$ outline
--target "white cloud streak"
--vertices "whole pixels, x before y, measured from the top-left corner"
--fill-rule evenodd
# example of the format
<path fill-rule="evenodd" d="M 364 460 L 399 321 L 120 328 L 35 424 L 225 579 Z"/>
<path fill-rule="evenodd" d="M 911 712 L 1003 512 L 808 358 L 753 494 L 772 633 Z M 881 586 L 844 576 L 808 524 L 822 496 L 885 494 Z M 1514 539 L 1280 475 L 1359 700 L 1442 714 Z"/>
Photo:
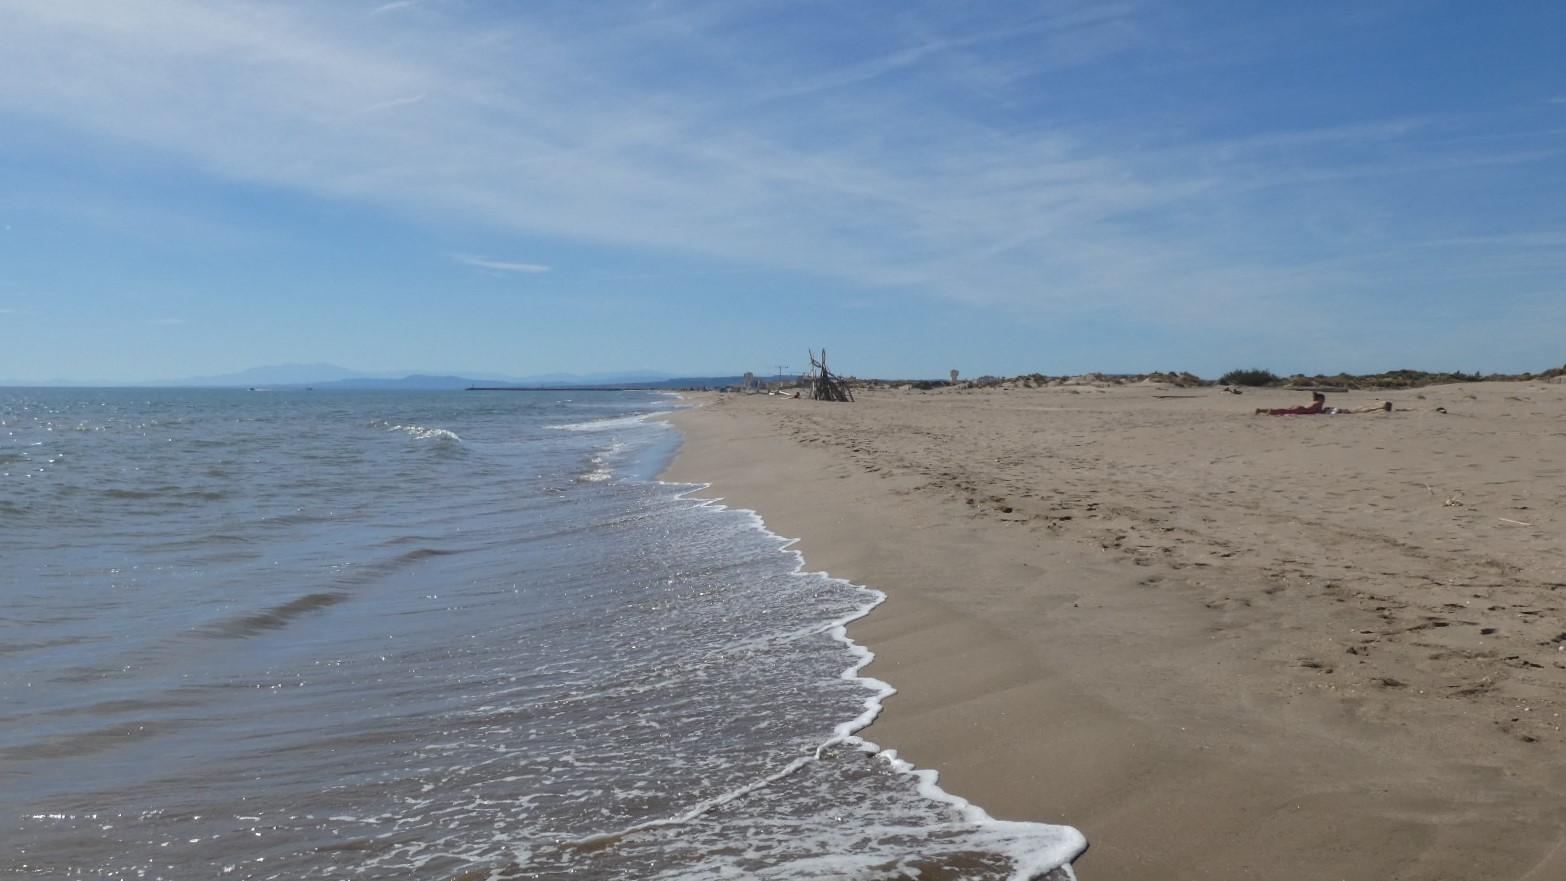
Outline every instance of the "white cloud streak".
<path fill-rule="evenodd" d="M 419 4 L 419 0 L 393 0 L 393 2 L 389 2 L 376 7 L 368 13 L 371 16 L 378 16 L 395 11 L 414 7 Z"/>
<path fill-rule="evenodd" d="M 415 104 L 426 99 L 428 95 L 424 93 L 414 95 L 389 99 L 377 102 L 356 112 L 358 114 L 365 114 Z"/>
<path fill-rule="evenodd" d="M 495 260 L 471 255 L 452 255 L 457 262 L 474 267 L 501 272 L 527 274 L 538 274 L 550 271 L 550 266 L 533 263 Z"/>
<path fill-rule="evenodd" d="M 1015 32 L 958 22 L 957 34 L 910 11 L 887 27 L 902 36 L 867 61 L 832 65 L 733 33 L 750 8 L 741 3 L 685 7 L 677 13 L 577 8 L 589 20 L 555 21 L 545 9 L 530 20 L 478 23 L 423 6 L 417 30 L 386 14 L 412 4 L 392 2 L 373 9 L 374 24 L 315 5 L 212 4 L 181 0 L 104 4 L 87 0 L 15 0 L 0 7 L 0 113 L 67 126 L 93 137 L 178 157 L 211 175 L 489 224 L 498 229 L 718 257 L 969 302 L 1048 310 L 1123 309 L 1205 313 L 1251 297 L 1285 304 L 1324 286 L 1362 291 L 1362 277 L 1284 253 L 1257 232 L 1304 233 L 1326 251 L 1358 248 L 1348 229 L 1375 238 L 1375 210 L 1359 210 L 1364 198 L 1333 183 L 1408 164 L 1403 138 L 1431 124 L 1426 120 L 1368 121 L 1274 135 L 1138 146 L 1133 132 L 1038 125 L 1008 127 L 966 111 L 965 103 L 1007 104 L 994 91 L 1065 66 L 1099 62 L 1144 39 L 1136 8 L 1070 2 Z M 1282 211 L 1255 208 L 1258 190 L 1309 186 L 1319 190 Z M 458 256 L 466 264 L 503 272 L 540 272 L 541 265 Z M 696 59 L 695 85 L 669 71 L 670 57 Z M 876 88 L 898 76 L 917 83 L 887 102 Z M 1320 163 L 1312 150 L 1358 149 L 1347 163 Z M 989 54 L 990 43 L 1029 40 L 1025 51 Z M 910 100 L 925 90 L 945 90 L 946 102 Z M 1419 159 L 1445 170 L 1450 156 Z"/>

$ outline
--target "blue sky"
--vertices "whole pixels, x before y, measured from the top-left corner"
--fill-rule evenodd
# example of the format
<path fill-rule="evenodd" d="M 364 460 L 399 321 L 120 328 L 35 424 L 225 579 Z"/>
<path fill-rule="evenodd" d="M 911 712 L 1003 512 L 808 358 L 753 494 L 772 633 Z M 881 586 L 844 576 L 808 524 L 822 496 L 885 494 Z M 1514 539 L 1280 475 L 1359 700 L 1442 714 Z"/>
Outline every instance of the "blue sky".
<path fill-rule="evenodd" d="M 1515 371 L 1566 363 L 1566 3 L 802 2 L 245 2 L 9 0 L 0 4 L 0 380 L 156 379 L 218 373 L 262 364 L 327 361 L 358 369 L 528 373 L 641 369 L 711 374 L 803 366 L 806 347 L 828 346 L 839 369 L 868 376 L 1188 369 L 1209 376 L 1243 365 L 1289 372 L 1411 368 Z"/>

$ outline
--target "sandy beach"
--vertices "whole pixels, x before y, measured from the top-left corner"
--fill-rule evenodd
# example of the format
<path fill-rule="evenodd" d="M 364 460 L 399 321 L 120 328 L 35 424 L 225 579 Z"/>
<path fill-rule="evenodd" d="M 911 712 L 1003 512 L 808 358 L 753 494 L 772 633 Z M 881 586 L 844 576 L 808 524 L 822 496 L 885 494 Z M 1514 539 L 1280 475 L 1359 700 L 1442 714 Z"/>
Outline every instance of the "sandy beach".
<path fill-rule="evenodd" d="M 942 786 L 1004 817 L 1076 825 L 1092 843 L 1076 869 L 1084 881 L 1211 879 L 1465 879 L 1551 881 L 1566 878 L 1566 470 L 1566 384 L 1510 381 L 1391 392 L 1392 413 L 1298 417 L 1252 416 L 1254 408 L 1306 403 L 1302 393 L 1145 385 L 867 392 L 854 404 L 711 393 L 673 418 L 686 440 L 665 479 L 713 484 L 700 495 L 761 512 L 773 532 L 797 538 L 809 566 L 888 592 L 890 600 L 851 631 L 878 656 L 869 671 L 900 690 L 866 736 L 922 766 L 940 769 Z M 1334 407 L 1372 403 L 1371 393 L 1330 395 Z"/>

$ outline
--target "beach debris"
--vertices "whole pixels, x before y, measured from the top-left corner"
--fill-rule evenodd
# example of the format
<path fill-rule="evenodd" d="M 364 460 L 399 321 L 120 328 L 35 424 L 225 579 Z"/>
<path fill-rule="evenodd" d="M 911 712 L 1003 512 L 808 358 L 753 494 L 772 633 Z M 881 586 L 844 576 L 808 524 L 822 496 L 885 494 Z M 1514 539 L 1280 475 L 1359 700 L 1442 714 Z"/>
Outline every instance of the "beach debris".
<path fill-rule="evenodd" d="M 1445 500 L 1442 504 L 1446 507 L 1463 506 L 1464 504 L 1461 498 L 1461 493 L 1456 493 Z"/>
<path fill-rule="evenodd" d="M 813 399 L 843 402 L 850 402 L 854 400 L 847 381 L 842 377 L 831 373 L 826 364 L 827 354 L 823 347 L 819 360 L 812 349 L 809 353 L 812 373 L 810 383 Z"/>
<path fill-rule="evenodd" d="M 1526 527 L 1530 527 L 1534 524 L 1503 517 L 1499 518 L 1500 522 L 1517 526 Z"/>

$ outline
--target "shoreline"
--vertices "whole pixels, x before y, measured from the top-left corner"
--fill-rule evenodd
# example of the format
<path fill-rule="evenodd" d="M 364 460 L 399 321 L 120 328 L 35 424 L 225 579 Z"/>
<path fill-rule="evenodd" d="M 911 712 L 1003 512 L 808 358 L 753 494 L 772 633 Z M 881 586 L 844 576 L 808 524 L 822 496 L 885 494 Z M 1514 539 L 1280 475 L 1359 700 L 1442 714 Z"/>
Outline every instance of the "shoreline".
<path fill-rule="evenodd" d="M 1010 828 L 1014 834 L 1014 847 L 1029 841 L 1039 846 L 1037 850 L 996 851 L 1014 860 L 1018 872 L 1038 881 L 1073 881 L 1072 861 L 1086 851 L 1087 841 L 1072 827 L 1033 821 L 1013 821 L 994 817 L 980 805 L 947 790 L 940 784 L 938 770 L 919 766 L 898 755 L 896 750 L 870 741 L 864 734 L 884 712 L 887 700 L 898 693 L 888 682 L 864 672 L 877 658 L 870 648 L 850 635 L 849 630 L 884 605 L 888 597 L 885 592 L 810 568 L 806 557 L 794 546 L 799 543 L 772 530 L 760 512 L 729 503 L 720 498 L 702 498 L 711 485 L 670 477 L 666 473 L 658 478 L 661 482 L 692 486 L 678 497 L 730 512 L 749 515 L 755 528 L 782 543 L 778 549 L 795 559 L 794 575 L 831 579 L 864 594 L 866 600 L 855 612 L 830 621 L 825 630 L 842 645 L 853 661 L 839 676 L 856 681 L 871 694 L 864 699 L 860 715 L 834 724 L 832 734 L 815 749 L 816 757 L 831 747 L 846 743 L 885 759 L 898 773 L 912 777 L 922 797 L 948 805 L 973 827 Z M 792 773 L 805 760 L 801 759 L 764 779 L 767 784 Z"/>
<path fill-rule="evenodd" d="M 1267 517 L 1302 515 L 1298 531 L 1311 538 L 1323 503 L 1313 492 L 1280 510 L 1268 492 L 1268 457 L 1288 454 L 1296 432 L 1313 432 L 1309 456 L 1354 455 L 1361 445 L 1422 433 L 1468 457 L 1473 438 L 1455 436 L 1423 414 L 1448 397 L 1451 412 L 1510 406 L 1499 392 L 1527 390 L 1544 419 L 1561 413 L 1562 390 L 1520 382 L 1512 389 L 1425 389 L 1395 397 L 1402 412 L 1285 426 L 1291 419 L 1243 421 L 1228 411 L 1273 403 L 1265 394 L 1241 401 L 1212 393 L 1182 414 L 1140 389 L 866 395 L 864 404 L 836 405 L 763 396 L 703 396 L 699 407 L 668 416 L 685 438 L 663 479 L 712 485 L 698 495 L 759 512 L 772 532 L 794 538 L 809 567 L 889 594 L 872 615 L 851 625 L 852 638 L 876 654 L 866 673 L 899 689 L 864 735 L 920 767 L 938 770 L 942 788 L 1002 818 L 1075 826 L 1093 845 L 1076 865 L 1085 878 L 1510 878 L 1543 881 L 1566 869 L 1566 768 L 1559 758 L 1560 669 L 1543 665 L 1543 646 L 1522 660 L 1537 667 L 1455 702 L 1430 693 L 1451 673 L 1407 635 L 1376 635 L 1370 667 L 1347 626 L 1375 620 L 1372 604 L 1407 600 L 1372 570 L 1399 562 L 1374 556 L 1385 535 L 1333 539 L 1367 599 L 1343 596 L 1342 574 L 1293 546 L 1267 551 L 1278 526 Z M 1163 439 L 1215 430 L 1261 462 L 1226 474 L 1233 500 L 1158 481 L 1181 473 L 1179 457 L 1135 434 L 1144 427 Z M 1225 520 L 1224 507 L 1243 512 L 1225 530 L 1252 524 L 1255 541 L 1216 540 L 1184 517 Z M 1561 544 L 1535 530 L 1513 566 L 1529 573 Z M 1515 691 L 1533 702 L 1524 721 L 1505 726 L 1487 717 Z M 1118 433 L 1095 460 L 1052 461 Z M 1327 492 L 1377 492 L 1374 480 L 1340 485 L 1329 479 Z M 1068 468 L 1081 484 L 1064 504 L 1056 481 Z M 1529 477 L 1559 486 L 1559 470 Z M 1465 516 L 1490 499 L 1474 494 Z M 1120 541 L 1097 541 L 1106 525 Z M 1242 511 L 1258 499 L 1274 509 Z"/>

